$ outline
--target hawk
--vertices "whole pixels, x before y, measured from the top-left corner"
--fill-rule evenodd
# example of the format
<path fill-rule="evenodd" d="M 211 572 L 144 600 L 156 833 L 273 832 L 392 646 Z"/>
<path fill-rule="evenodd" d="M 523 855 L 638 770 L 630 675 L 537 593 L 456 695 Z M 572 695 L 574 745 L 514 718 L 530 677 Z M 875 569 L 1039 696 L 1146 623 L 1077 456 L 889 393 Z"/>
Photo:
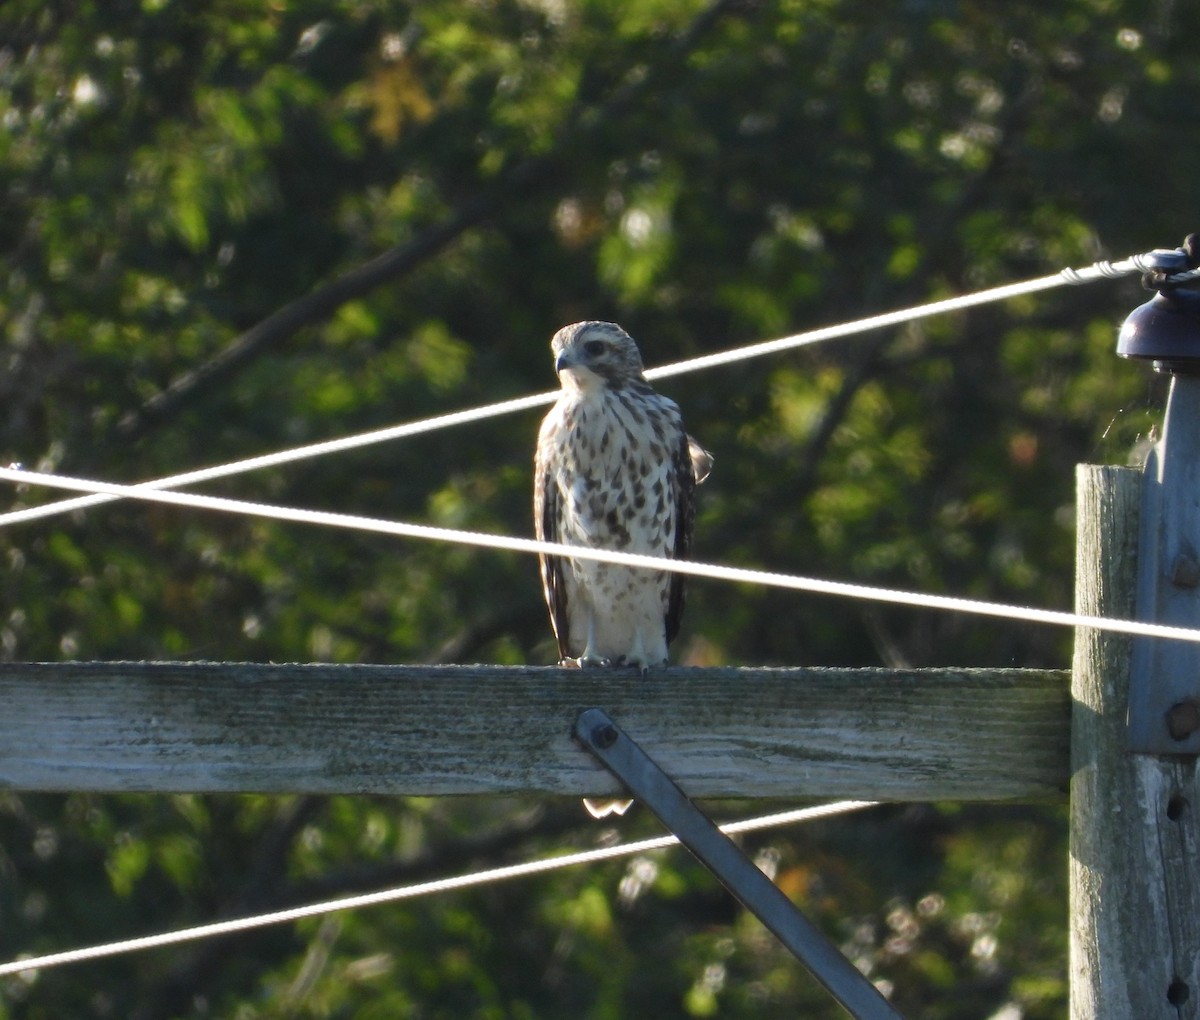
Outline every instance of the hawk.
<path fill-rule="evenodd" d="M 677 404 L 654 391 L 644 378 L 642 358 L 633 339 L 615 322 L 585 321 L 562 327 L 550 342 L 563 392 L 541 424 L 535 458 L 534 518 L 537 538 L 564 544 L 683 559 L 690 555 L 694 516 L 693 488 L 709 474 L 712 458 L 687 435 Z M 543 588 L 563 664 L 633 666 L 643 671 L 667 662 L 669 644 L 678 632 L 684 601 L 684 575 L 546 555 L 540 557 Z M 598 818 L 621 805 L 584 803 Z"/>

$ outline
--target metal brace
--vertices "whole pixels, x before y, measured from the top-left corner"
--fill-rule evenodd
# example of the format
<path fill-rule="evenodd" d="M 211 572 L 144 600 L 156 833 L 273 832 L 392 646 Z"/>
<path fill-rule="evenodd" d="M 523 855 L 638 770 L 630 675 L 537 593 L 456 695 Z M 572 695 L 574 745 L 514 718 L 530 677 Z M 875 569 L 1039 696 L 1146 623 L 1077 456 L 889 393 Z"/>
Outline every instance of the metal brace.
<path fill-rule="evenodd" d="M 578 716 L 573 733 L 577 739 L 675 834 L 682 844 L 726 886 L 799 960 L 856 1020 L 904 1020 L 869 980 L 812 924 L 761 870 L 709 818 L 696 808 L 663 770 L 600 708 L 589 708 Z"/>
<path fill-rule="evenodd" d="M 1200 621 L 1200 376 L 1177 375 L 1173 378 L 1162 438 L 1149 457 L 1144 470 L 1138 558 L 1137 613 L 1139 619 L 1194 628 Z M 1131 667 L 1128 718 L 1129 747 L 1132 751 L 1157 755 L 1195 755 L 1200 753 L 1200 644 L 1140 637 L 1134 640 Z"/>

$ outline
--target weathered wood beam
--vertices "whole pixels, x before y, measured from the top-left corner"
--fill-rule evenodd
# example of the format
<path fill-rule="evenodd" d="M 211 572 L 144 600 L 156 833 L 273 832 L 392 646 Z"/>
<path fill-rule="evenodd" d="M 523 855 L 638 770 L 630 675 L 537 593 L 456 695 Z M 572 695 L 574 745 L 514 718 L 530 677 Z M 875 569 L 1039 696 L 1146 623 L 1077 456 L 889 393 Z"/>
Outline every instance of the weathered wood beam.
<path fill-rule="evenodd" d="M 569 736 L 581 709 L 601 706 L 694 797 L 855 798 L 878 800 L 1043 800 L 1064 798 L 1068 782 L 1070 717 L 1069 676 L 1066 671 L 937 669 L 899 672 L 879 669 L 663 669 L 640 678 L 634 671 L 470 666 L 304 665 L 93 662 L 0 665 L 0 787 L 24 791 L 355 793 L 420 795 L 493 794 L 603 795 L 617 790 L 613 780 Z"/>
<path fill-rule="evenodd" d="M 1071 996 L 1069 1016 L 1075 1020 L 1143 1020 L 1154 1017 L 1189 1020 L 1200 1017 L 1200 893 L 1196 880 L 1200 848 L 1200 781 L 1195 756 L 1130 754 L 1126 724 L 1131 674 L 1131 640 L 1083 628 L 1077 633 L 1073 677 L 1073 772 L 1070 795 L 1069 903 Z M 1134 618 L 1137 581 L 1139 515 L 1155 511 L 1145 503 L 1138 473 L 1121 467 L 1078 467 L 1077 609 L 1080 613 Z M 1197 512 L 1194 491 L 1186 499 L 1194 523 Z M 1184 541 L 1194 541 L 1195 522 Z M 1200 424 L 1193 420 L 1185 426 L 1195 431 Z"/>

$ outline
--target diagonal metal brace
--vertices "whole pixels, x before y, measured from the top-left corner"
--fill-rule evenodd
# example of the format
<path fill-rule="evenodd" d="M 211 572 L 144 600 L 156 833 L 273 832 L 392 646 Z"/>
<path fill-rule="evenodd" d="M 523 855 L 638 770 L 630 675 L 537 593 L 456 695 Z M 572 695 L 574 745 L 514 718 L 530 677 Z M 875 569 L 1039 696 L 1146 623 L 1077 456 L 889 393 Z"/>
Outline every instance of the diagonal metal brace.
<path fill-rule="evenodd" d="M 860 1020 L 904 1020 L 869 980 L 813 925 L 760 869 L 690 801 L 664 771 L 600 708 L 589 708 L 578 715 L 573 735 L 677 836 L 681 843 L 725 885 L 800 961 L 851 1015 Z"/>

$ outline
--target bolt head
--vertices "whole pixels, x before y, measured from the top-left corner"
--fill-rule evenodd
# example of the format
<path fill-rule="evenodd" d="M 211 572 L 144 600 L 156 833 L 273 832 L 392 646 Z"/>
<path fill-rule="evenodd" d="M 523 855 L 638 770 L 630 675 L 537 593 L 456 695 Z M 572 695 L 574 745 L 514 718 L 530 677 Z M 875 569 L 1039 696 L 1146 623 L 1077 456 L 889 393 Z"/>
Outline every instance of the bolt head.
<path fill-rule="evenodd" d="M 1200 564 L 1190 555 L 1181 552 L 1175 559 L 1172 565 L 1171 578 L 1172 583 L 1178 587 L 1191 589 L 1200 586 Z"/>
<path fill-rule="evenodd" d="M 1171 706 L 1166 715 L 1166 722 L 1168 731 L 1172 739 L 1178 741 L 1183 741 L 1187 739 L 1200 729 L 1200 706 L 1195 699 L 1186 699 Z"/>
<path fill-rule="evenodd" d="M 606 723 L 594 728 L 591 734 L 591 738 L 594 745 L 602 750 L 610 748 L 617 740 L 619 735 L 617 729 L 610 723 Z"/>

